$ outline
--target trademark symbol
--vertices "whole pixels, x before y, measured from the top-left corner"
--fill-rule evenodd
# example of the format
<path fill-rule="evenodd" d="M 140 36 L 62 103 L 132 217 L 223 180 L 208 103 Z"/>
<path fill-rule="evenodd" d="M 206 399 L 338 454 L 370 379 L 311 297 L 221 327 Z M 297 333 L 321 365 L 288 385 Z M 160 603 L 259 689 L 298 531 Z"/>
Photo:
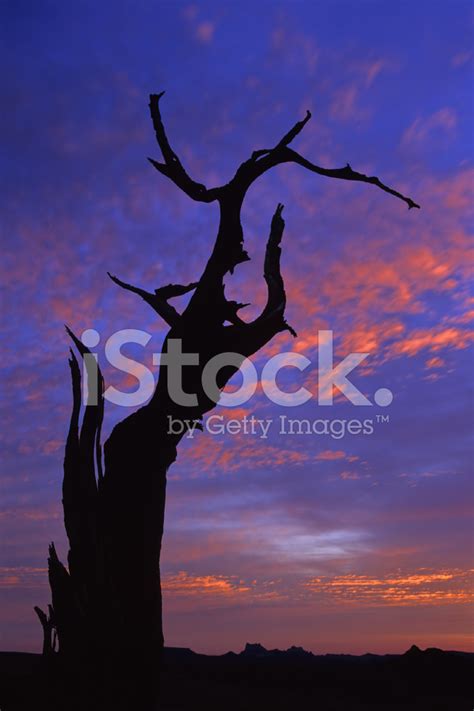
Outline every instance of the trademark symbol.
<path fill-rule="evenodd" d="M 379 423 L 387 423 L 390 421 L 390 417 L 389 415 L 385 415 L 377 414 L 376 417 L 376 421 Z"/>

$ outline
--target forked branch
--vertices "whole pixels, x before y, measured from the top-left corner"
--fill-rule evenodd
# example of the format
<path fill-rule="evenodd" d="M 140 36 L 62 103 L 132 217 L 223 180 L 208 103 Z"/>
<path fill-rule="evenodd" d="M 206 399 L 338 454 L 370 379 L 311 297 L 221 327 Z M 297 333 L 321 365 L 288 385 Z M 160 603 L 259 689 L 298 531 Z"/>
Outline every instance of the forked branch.
<path fill-rule="evenodd" d="M 159 101 L 165 92 L 150 95 L 150 109 L 157 140 L 163 156 L 164 164 L 148 159 L 157 170 L 171 179 L 179 187 L 194 200 L 210 202 L 219 198 L 230 189 L 238 188 L 238 192 L 246 191 L 251 184 L 268 170 L 283 163 L 292 162 L 322 176 L 371 184 L 391 194 L 405 202 L 409 209 L 421 207 L 418 204 L 398 191 L 386 185 L 375 176 L 368 176 L 353 170 L 349 164 L 342 168 L 329 169 L 316 165 L 289 147 L 289 145 L 302 130 L 311 117 L 310 111 L 306 112 L 305 118 L 295 124 L 280 140 L 273 148 L 254 151 L 250 159 L 241 164 L 232 180 L 226 185 L 211 189 L 191 179 L 185 170 L 176 154 L 171 148 L 166 134 L 159 107 Z"/>
<path fill-rule="evenodd" d="M 324 168 L 313 163 L 289 147 L 311 118 L 311 114 L 308 110 L 305 117 L 296 123 L 278 142 L 273 148 L 254 151 L 249 159 L 242 163 L 231 180 L 225 185 L 210 189 L 190 178 L 168 140 L 158 106 L 163 93 L 150 95 L 150 109 L 157 140 L 165 163 L 150 162 L 161 172 L 169 178 L 188 195 L 195 200 L 210 202 L 217 199 L 220 206 L 220 221 L 218 233 L 211 256 L 194 295 L 186 311 L 187 315 L 199 316 L 203 304 L 222 303 L 222 282 L 226 273 L 232 273 L 235 266 L 250 259 L 243 247 L 243 233 L 240 215 L 245 194 L 254 181 L 272 168 L 285 163 L 294 163 L 316 174 L 335 179 L 371 184 L 405 202 L 409 209 L 420 207 L 411 198 L 388 186 L 375 176 L 369 176 L 354 170 L 349 164 L 341 168 Z M 154 300 L 154 296 L 115 279 L 116 283 L 139 294 L 172 325 L 176 322 L 176 313 L 172 308 Z M 242 323 L 236 313 L 230 320 L 235 325 Z"/>
<path fill-rule="evenodd" d="M 269 238 L 266 247 L 264 265 L 264 276 L 267 286 L 267 301 L 262 313 L 253 321 L 249 323 L 242 322 L 227 330 L 228 344 L 244 355 L 249 356 L 255 353 L 264 346 L 277 334 L 283 331 L 289 331 L 295 338 L 297 334 L 286 321 L 284 315 L 286 304 L 286 294 L 280 268 L 281 244 L 285 223 L 282 217 L 283 205 L 279 203 L 272 219 Z"/>

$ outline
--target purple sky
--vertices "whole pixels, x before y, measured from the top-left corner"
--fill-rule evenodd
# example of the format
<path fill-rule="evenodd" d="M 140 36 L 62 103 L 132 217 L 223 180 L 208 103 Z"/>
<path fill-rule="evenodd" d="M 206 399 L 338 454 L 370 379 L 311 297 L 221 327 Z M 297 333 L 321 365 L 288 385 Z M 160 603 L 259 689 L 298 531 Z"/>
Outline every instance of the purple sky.
<path fill-rule="evenodd" d="M 103 343 L 118 329 L 137 328 L 154 334 L 146 348 L 124 349 L 149 367 L 166 331 L 146 305 L 107 280 L 107 270 L 148 290 L 172 281 L 186 283 L 199 277 L 210 251 L 217 227 L 217 206 L 193 203 L 146 162 L 146 156 L 159 157 L 148 113 L 148 94 L 166 89 L 161 108 L 170 139 L 193 178 L 211 187 L 226 181 L 254 149 L 272 146 L 309 108 L 314 115 L 293 147 L 320 166 L 339 167 L 349 161 L 355 170 L 377 175 L 421 204 L 420 212 L 370 186 L 328 180 L 285 165 L 252 186 L 242 213 L 246 246 L 253 259 L 228 279 L 227 294 L 252 304 L 245 317 L 257 315 L 265 296 L 262 274 L 263 251 L 271 217 L 278 201 L 286 205 L 282 265 L 288 296 L 287 315 L 299 338 L 283 333 L 253 360 L 259 372 L 269 355 L 293 349 L 312 359 L 312 368 L 282 379 L 317 393 L 317 329 L 333 329 L 337 360 L 353 351 L 371 352 L 352 379 L 371 399 L 379 387 L 391 388 L 395 399 L 389 408 L 356 408 L 339 396 L 332 408 L 319 408 L 316 398 L 290 412 L 258 394 L 234 414 L 217 409 L 225 418 L 252 415 L 275 420 L 268 437 L 199 434 L 185 443 L 170 473 L 163 557 L 166 643 L 208 652 L 239 650 L 248 640 L 283 648 L 295 643 L 317 652 L 395 652 L 412 645 L 472 649 L 472 315 L 472 143 L 473 16 L 470 2 L 323 1 L 319 2 L 41 2 L 2 3 L 3 104 L 1 134 L 6 146 L 2 168 L 2 436 L 0 648 L 39 651 L 42 637 L 31 606 L 48 602 L 46 563 L 48 541 L 55 540 L 64 560 L 66 549 L 60 506 L 63 446 L 71 406 L 64 322 L 77 332 L 94 327 L 103 337 L 97 349 L 108 384 L 133 391 L 137 381 L 104 363 Z M 368 436 L 291 436 L 279 434 L 277 420 L 281 414 L 307 419 L 390 416 Z M 106 432 L 128 412 L 107 402 Z"/>

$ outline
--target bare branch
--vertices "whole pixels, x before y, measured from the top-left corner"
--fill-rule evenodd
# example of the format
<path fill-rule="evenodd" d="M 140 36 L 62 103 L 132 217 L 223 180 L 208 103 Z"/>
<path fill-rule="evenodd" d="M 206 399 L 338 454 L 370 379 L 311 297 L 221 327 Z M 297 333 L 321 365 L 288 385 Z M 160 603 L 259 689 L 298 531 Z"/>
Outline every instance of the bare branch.
<path fill-rule="evenodd" d="M 233 326 L 225 329 L 226 347 L 236 349 L 245 356 L 252 355 L 265 345 L 278 333 L 287 330 L 295 337 L 297 335 L 293 328 L 285 321 L 284 314 L 286 303 L 286 295 L 280 268 L 281 247 L 280 246 L 285 224 L 282 217 L 283 205 L 279 203 L 272 219 L 270 233 L 266 248 L 264 266 L 264 276 L 267 286 L 267 302 L 261 314 L 252 323 L 245 323 L 241 321 Z"/>
<path fill-rule="evenodd" d="M 220 288 L 223 276 L 228 272 L 232 272 L 236 265 L 249 259 L 243 247 L 243 233 L 240 216 L 242 206 L 247 190 L 256 179 L 272 168 L 285 163 L 295 163 L 314 173 L 327 177 L 371 184 L 391 194 L 405 202 L 409 208 L 420 207 L 413 200 L 381 182 L 377 177 L 364 175 L 355 171 L 348 164 L 344 168 L 330 169 L 317 166 L 290 148 L 288 144 L 300 133 L 311 117 L 309 110 L 304 119 L 296 123 L 272 149 L 265 149 L 254 152 L 250 159 L 241 164 L 231 181 L 219 189 L 220 219 L 219 229 L 214 248 L 198 287 L 197 294 L 192 298 L 191 308 L 193 309 L 201 303 L 201 293 L 207 301 L 212 289 Z"/>
<path fill-rule="evenodd" d="M 311 112 L 307 109 L 306 114 L 304 119 L 296 123 L 294 127 L 282 138 L 277 146 L 279 148 L 289 145 L 292 141 L 302 130 L 311 117 Z"/>
<path fill-rule="evenodd" d="M 219 189 L 214 189 L 208 190 L 205 185 L 196 182 L 187 173 L 176 154 L 172 149 L 169 143 L 162 120 L 159 106 L 159 102 L 164 93 L 163 91 L 159 94 L 151 94 L 149 106 L 157 141 L 162 153 L 164 163 L 160 163 L 148 157 L 149 162 L 161 173 L 170 179 L 184 192 L 194 200 L 208 203 L 217 199 L 219 193 Z"/>
<path fill-rule="evenodd" d="M 96 390 L 96 397 L 91 405 L 87 404 L 86 411 L 81 430 L 81 451 L 89 451 L 91 443 L 95 439 L 95 452 L 98 480 L 101 481 L 103 476 L 102 465 L 102 453 L 100 439 L 104 413 L 104 399 L 103 395 L 105 387 L 103 377 L 99 366 L 94 361 L 93 370 L 88 366 L 90 361 L 86 360 L 86 371 L 90 386 Z M 80 404 L 80 371 L 74 354 L 71 350 L 71 358 L 70 362 L 73 391 L 73 412 L 71 417 L 70 432 L 73 425 L 78 417 Z M 78 349 L 83 359 L 86 354 L 92 355 L 90 351 L 66 325 L 66 330 Z"/>
<path fill-rule="evenodd" d="M 299 134 L 311 117 L 311 112 L 307 109 L 306 115 L 304 119 L 296 123 L 294 127 L 280 140 L 276 147 L 272 149 L 263 149 L 252 152 L 251 161 L 255 161 L 265 155 L 271 153 L 277 149 L 286 146 Z"/>
<path fill-rule="evenodd" d="M 170 284 L 161 288 L 155 289 L 155 294 L 161 298 L 167 300 L 179 296 L 183 295 L 193 290 L 197 287 L 199 282 L 194 282 L 187 285 Z"/>
<path fill-rule="evenodd" d="M 267 243 L 264 262 L 264 278 L 267 284 L 267 289 L 268 293 L 266 306 L 262 314 L 263 318 L 277 311 L 283 312 L 286 302 L 286 298 L 283 281 L 280 271 L 281 241 L 284 229 L 285 223 L 282 217 L 283 204 L 279 203 L 272 219 L 270 233 Z"/>
<path fill-rule="evenodd" d="M 371 184 L 398 198 L 406 203 L 410 209 L 420 207 L 412 199 L 384 184 L 376 176 L 368 176 L 353 170 L 349 164 L 343 168 L 329 169 L 314 164 L 289 147 L 290 143 L 298 136 L 312 116 L 308 110 L 305 117 L 296 123 L 279 141 L 273 148 L 254 151 L 249 159 L 241 164 L 232 179 L 226 184 L 208 191 L 203 185 L 194 182 L 188 175 L 170 145 L 163 124 L 159 108 L 160 93 L 150 95 L 150 108 L 157 140 L 162 152 L 164 163 L 151 162 L 157 169 L 171 179 L 193 199 L 209 202 L 217 199 L 220 207 L 220 217 L 219 228 L 213 250 L 194 294 L 185 312 L 187 317 L 198 317 L 203 305 L 207 304 L 208 314 L 210 303 L 219 306 L 211 310 L 215 319 L 219 320 L 222 312 L 223 294 L 223 280 L 226 273 L 232 273 L 236 265 L 250 259 L 243 247 L 243 233 L 240 215 L 245 194 L 252 183 L 259 177 L 272 168 L 285 163 L 295 163 L 310 171 L 326 177 Z M 122 286 L 138 293 L 160 313 L 152 296 L 142 291 L 113 279 Z M 230 320 L 235 326 L 242 323 L 235 312 Z M 170 323 L 174 320 L 162 316 Z"/>
<path fill-rule="evenodd" d="M 282 152 L 282 159 L 278 162 L 294 162 L 311 171 L 323 176 L 350 181 L 362 182 L 374 185 L 386 192 L 393 195 L 406 203 L 409 209 L 415 208 L 420 209 L 420 205 L 416 203 L 410 198 L 384 184 L 375 176 L 368 176 L 353 170 L 348 163 L 344 168 L 332 169 L 328 169 L 320 167 L 307 160 L 296 152 L 289 148 L 285 148 Z"/>
<path fill-rule="evenodd" d="M 85 497 L 84 506 L 89 507 L 97 492 L 94 458 L 96 447 L 97 434 L 102 422 L 103 414 L 103 392 L 104 388 L 103 377 L 94 358 L 92 363 L 89 358 L 85 358 L 86 354 L 93 357 L 90 351 L 74 333 L 66 325 L 66 331 L 78 349 L 85 362 L 89 392 L 89 401 L 86 405 L 84 416 L 77 444 L 76 443 L 78 419 L 81 395 L 80 386 L 81 381 L 78 363 L 73 353 L 70 362 L 73 392 L 73 407 L 70 426 L 70 451 L 66 451 L 65 465 L 64 473 L 63 494 L 65 493 L 68 482 L 81 491 Z M 78 472 L 78 463 L 79 465 L 80 481 L 75 483 L 74 478 Z M 77 454 L 75 455 L 77 445 Z"/>
<path fill-rule="evenodd" d="M 54 651 L 53 638 L 53 633 L 54 623 L 52 607 L 48 605 L 49 611 L 49 615 L 37 606 L 34 606 L 34 610 L 39 618 L 43 631 L 43 651 L 42 649 L 43 656 L 48 656 Z"/>
<path fill-rule="evenodd" d="M 73 404 L 70 421 L 69 429 L 66 442 L 65 453 L 65 462 L 71 471 L 78 465 L 79 439 L 79 422 L 81 399 L 81 385 L 80 372 L 78 362 L 74 352 L 70 350 L 71 357 L 69 360 L 69 364 L 71 372 L 71 379 L 73 400 Z"/>
<path fill-rule="evenodd" d="M 137 294 L 148 303 L 159 316 L 171 327 L 175 326 L 179 323 L 180 315 L 176 309 L 171 305 L 167 301 L 160 293 L 160 288 L 153 293 L 148 292 L 145 290 L 122 281 L 117 277 L 107 272 L 109 278 L 122 288 Z M 185 290 L 181 293 L 185 293 L 195 287 L 195 285 L 188 285 L 188 287 L 179 287 Z M 178 285 L 170 285 L 162 288 L 165 290 Z M 173 295 L 179 295 L 177 292 Z"/>
<path fill-rule="evenodd" d="M 64 462 L 63 497 L 64 522 L 70 545 L 68 560 L 70 574 L 81 590 L 90 594 L 95 585 L 95 560 L 97 541 L 98 487 L 103 483 L 102 460 L 102 451 L 100 436 L 104 410 L 104 381 L 99 367 L 92 353 L 70 329 L 65 327 L 84 360 L 89 394 L 79 435 L 78 433 L 81 397 L 81 375 L 78 362 L 72 350 L 70 362 L 73 393 L 73 406 Z"/>
<path fill-rule="evenodd" d="M 250 159 L 241 165 L 231 183 L 240 183 L 245 191 L 256 179 L 275 166 L 285 163 L 292 162 L 320 175 L 327 177 L 372 184 L 402 200 L 407 204 L 409 209 L 421 207 L 410 198 L 384 184 L 375 176 L 368 176 L 353 170 L 348 163 L 344 168 L 329 169 L 318 166 L 288 147 L 289 143 L 297 136 L 311 117 L 309 110 L 305 118 L 294 126 L 279 142 L 273 149 L 255 151 Z"/>
<path fill-rule="evenodd" d="M 279 203 L 272 219 L 270 233 L 267 243 L 264 264 L 264 278 L 267 284 L 267 302 L 261 316 L 256 320 L 260 322 L 266 319 L 275 321 L 275 324 L 280 326 L 279 330 L 289 330 L 292 335 L 296 336 L 295 332 L 286 322 L 284 318 L 284 312 L 286 305 L 286 295 L 280 269 L 281 248 L 280 246 L 285 224 L 282 216 L 283 204 Z"/>

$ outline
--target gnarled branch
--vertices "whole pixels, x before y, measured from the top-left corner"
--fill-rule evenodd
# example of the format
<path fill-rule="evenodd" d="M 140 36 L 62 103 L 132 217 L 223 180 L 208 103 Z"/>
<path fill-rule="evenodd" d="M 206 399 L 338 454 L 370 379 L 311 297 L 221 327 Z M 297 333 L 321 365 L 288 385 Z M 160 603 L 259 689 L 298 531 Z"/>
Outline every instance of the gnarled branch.
<path fill-rule="evenodd" d="M 253 182 L 270 169 L 285 163 L 295 163 L 316 174 L 331 178 L 371 184 L 405 202 L 409 209 L 420 207 L 413 200 L 383 183 L 375 176 L 368 176 L 353 170 L 349 164 L 342 168 L 329 169 L 316 165 L 289 147 L 290 143 L 302 130 L 311 117 L 309 110 L 304 119 L 296 123 L 273 148 L 254 151 L 250 159 L 242 163 L 229 183 L 216 189 L 220 207 L 220 221 L 219 230 L 212 253 L 190 305 L 190 309 L 201 305 L 203 301 L 208 300 L 211 289 L 221 289 L 222 279 L 227 272 L 232 272 L 236 265 L 250 259 L 243 247 L 243 232 L 240 218 L 240 214 L 245 194 Z"/>
<path fill-rule="evenodd" d="M 79 440 L 82 458 L 89 463 L 89 469 L 94 472 L 94 450 L 95 454 L 98 480 L 102 480 L 102 461 L 100 439 L 104 413 L 104 380 L 100 368 L 89 350 L 75 334 L 66 325 L 66 331 L 73 341 L 85 362 L 88 382 L 88 388 L 96 390 L 94 398 L 90 391 L 89 394 Z M 79 370 L 77 364 L 71 364 L 71 371 L 73 387 L 73 398 L 77 398 L 76 392 L 80 385 L 80 379 Z M 73 399 L 74 404 L 73 415 L 77 400 Z M 76 357 L 71 353 L 74 361 Z"/>
<path fill-rule="evenodd" d="M 198 282 L 194 282 L 187 285 L 170 284 L 159 288 L 155 290 L 155 295 L 165 300 L 183 295 L 193 290 L 198 286 Z"/>
<path fill-rule="evenodd" d="M 268 170 L 278 165 L 289 162 L 295 163 L 315 173 L 327 177 L 351 181 L 362 182 L 374 185 L 386 192 L 393 195 L 406 203 L 409 209 L 421 207 L 410 198 L 384 184 L 375 176 L 368 176 L 353 170 L 349 164 L 342 168 L 330 169 L 321 167 L 311 162 L 292 149 L 287 146 L 278 147 L 272 151 L 265 157 L 254 162 L 254 170 L 250 172 L 249 176 L 250 180 L 249 185 L 256 179 Z"/>
<path fill-rule="evenodd" d="M 272 219 L 269 238 L 266 247 L 264 265 L 264 276 L 267 286 L 267 302 L 261 314 L 251 323 L 241 322 L 232 327 L 225 329 L 225 335 L 226 345 L 230 350 L 234 349 L 246 356 L 252 355 L 269 342 L 276 334 L 286 330 L 296 337 L 296 331 L 285 321 L 284 314 L 286 303 L 286 295 L 283 278 L 280 270 L 281 244 L 285 223 L 282 217 L 283 206 L 280 202 L 277 207 Z"/>
<path fill-rule="evenodd" d="M 164 163 L 160 163 L 151 158 L 148 158 L 149 162 L 161 173 L 170 179 L 193 200 L 210 203 L 218 198 L 218 189 L 208 190 L 205 185 L 198 183 L 191 178 L 185 170 L 178 157 L 171 147 L 168 140 L 161 117 L 159 102 L 164 93 L 163 91 L 159 94 L 151 94 L 149 106 L 157 141 L 162 153 Z"/>
<path fill-rule="evenodd" d="M 99 367 L 92 353 L 70 329 L 65 327 L 84 360 L 89 393 L 79 433 L 79 422 L 81 398 L 81 376 L 78 362 L 72 350 L 70 362 L 73 396 L 73 405 L 64 463 L 63 494 L 63 505 L 65 526 L 70 544 L 68 559 L 70 574 L 81 593 L 81 601 L 85 602 L 92 594 L 96 586 L 96 571 L 99 489 L 103 482 L 102 463 L 102 451 L 100 436 L 104 410 L 104 381 Z"/>
<path fill-rule="evenodd" d="M 168 303 L 168 299 L 173 297 L 182 295 L 196 288 L 199 282 L 191 283 L 185 286 L 172 284 L 156 289 L 154 293 L 150 293 L 145 290 L 127 283 L 108 272 L 107 273 L 112 281 L 122 288 L 137 294 L 149 304 L 158 315 L 171 327 L 176 326 L 180 320 L 180 315 L 176 309 Z"/>
<path fill-rule="evenodd" d="M 266 149 L 254 151 L 250 159 L 243 163 L 237 171 L 229 186 L 235 185 L 245 192 L 256 179 L 275 166 L 290 162 L 295 163 L 313 172 L 326 177 L 362 182 L 374 185 L 407 203 L 409 209 L 421 207 L 410 198 L 384 184 L 375 176 L 368 176 L 353 170 L 349 164 L 342 168 L 330 169 L 318 166 L 305 158 L 289 147 L 289 143 L 299 134 L 311 117 L 311 113 L 307 111 L 305 118 L 297 123 L 278 143 L 273 149 Z"/>
<path fill-rule="evenodd" d="M 272 323 L 275 329 L 275 333 L 287 330 L 295 337 L 297 335 L 293 328 L 285 321 L 284 314 L 286 303 L 286 294 L 280 268 L 281 249 L 280 245 L 285 225 L 282 215 L 284 205 L 279 203 L 272 219 L 270 233 L 266 247 L 264 263 L 264 278 L 267 285 L 267 302 L 260 316 L 250 325 L 257 326 Z"/>

